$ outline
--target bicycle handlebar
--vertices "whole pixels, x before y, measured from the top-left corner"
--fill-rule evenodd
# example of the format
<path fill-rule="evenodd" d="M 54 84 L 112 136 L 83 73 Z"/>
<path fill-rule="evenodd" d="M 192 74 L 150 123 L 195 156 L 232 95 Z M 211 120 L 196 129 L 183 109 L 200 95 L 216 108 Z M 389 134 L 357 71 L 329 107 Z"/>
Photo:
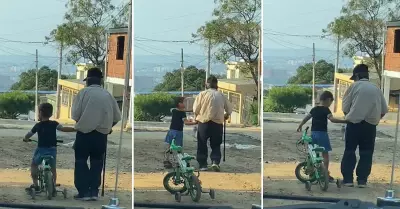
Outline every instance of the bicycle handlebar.
<path fill-rule="evenodd" d="M 56 139 L 57 143 L 64 143 L 64 141 L 62 140 L 57 140 Z M 30 139 L 29 142 L 34 142 L 39 143 L 37 142 L 39 141 L 35 140 Z"/>
<path fill-rule="evenodd" d="M 182 149 L 182 147 L 181 146 L 177 146 L 175 143 L 175 139 L 173 139 L 171 144 L 170 147 L 171 152 L 172 151 L 176 151 L 180 152 Z"/>

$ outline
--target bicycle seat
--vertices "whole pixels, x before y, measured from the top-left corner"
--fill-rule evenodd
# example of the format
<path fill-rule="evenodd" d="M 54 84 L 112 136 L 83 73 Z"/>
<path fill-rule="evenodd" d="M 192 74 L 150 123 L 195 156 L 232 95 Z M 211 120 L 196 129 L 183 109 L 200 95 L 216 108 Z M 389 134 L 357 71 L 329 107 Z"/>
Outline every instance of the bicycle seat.
<path fill-rule="evenodd" d="M 54 159 L 52 155 L 44 155 L 40 157 L 42 158 L 40 159 L 45 160 L 50 160 Z"/>
<path fill-rule="evenodd" d="M 189 155 L 185 155 L 187 156 L 182 157 L 182 160 L 186 161 L 190 161 L 195 159 L 195 157 Z"/>
<path fill-rule="evenodd" d="M 322 147 L 317 147 L 312 150 L 316 152 L 322 152 L 326 150 Z"/>
<path fill-rule="evenodd" d="M 175 143 L 175 139 L 173 139 L 171 145 L 170 144 L 170 149 L 171 151 L 175 151 L 179 152 L 183 149 L 182 148 L 181 146 L 177 146 Z"/>

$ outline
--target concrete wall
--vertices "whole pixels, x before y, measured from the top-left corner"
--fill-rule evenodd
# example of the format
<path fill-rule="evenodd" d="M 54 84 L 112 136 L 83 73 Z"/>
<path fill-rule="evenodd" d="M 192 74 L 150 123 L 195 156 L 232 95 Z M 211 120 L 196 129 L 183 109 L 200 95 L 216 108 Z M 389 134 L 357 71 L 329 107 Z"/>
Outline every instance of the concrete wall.
<path fill-rule="evenodd" d="M 391 71 L 400 72 L 400 53 L 394 53 L 394 42 L 395 30 L 400 29 L 400 27 L 389 27 L 387 30 L 386 42 L 385 53 L 385 70 Z"/>
<path fill-rule="evenodd" d="M 126 33 L 121 33 L 119 34 L 111 34 L 108 39 L 108 45 L 107 66 L 107 77 L 111 77 L 124 79 L 125 77 L 125 71 L 128 42 L 128 37 Z M 116 59 L 117 51 L 117 39 L 120 35 L 125 37 L 125 41 L 124 54 L 123 60 L 118 60 Z M 130 77 L 132 80 L 132 67 L 131 65 L 130 72 Z"/>

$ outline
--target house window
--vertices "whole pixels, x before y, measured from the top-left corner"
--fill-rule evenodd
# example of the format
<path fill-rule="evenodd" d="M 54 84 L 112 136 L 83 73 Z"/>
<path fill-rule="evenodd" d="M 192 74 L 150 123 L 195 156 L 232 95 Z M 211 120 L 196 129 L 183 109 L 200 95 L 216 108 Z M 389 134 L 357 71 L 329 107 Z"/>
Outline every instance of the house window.
<path fill-rule="evenodd" d="M 395 30 L 394 39 L 394 53 L 400 53 L 400 29 L 396 29 L 398 30 Z"/>
<path fill-rule="evenodd" d="M 69 96 L 70 94 L 68 90 L 64 89 L 63 88 L 61 98 L 61 102 L 63 106 L 68 106 L 69 100 Z"/>
<path fill-rule="evenodd" d="M 119 60 L 123 60 L 124 54 L 125 40 L 125 36 L 118 36 L 117 39 L 117 50 L 116 59 Z"/>

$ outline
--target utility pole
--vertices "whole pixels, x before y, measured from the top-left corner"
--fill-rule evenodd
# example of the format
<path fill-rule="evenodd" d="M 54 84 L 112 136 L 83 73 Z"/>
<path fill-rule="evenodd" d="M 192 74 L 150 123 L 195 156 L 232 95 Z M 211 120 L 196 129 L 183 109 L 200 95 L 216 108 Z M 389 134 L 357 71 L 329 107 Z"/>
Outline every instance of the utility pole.
<path fill-rule="evenodd" d="M 315 43 L 313 43 L 313 66 L 312 81 L 312 107 L 316 106 L 315 105 Z"/>
<path fill-rule="evenodd" d="M 336 54 L 335 66 L 334 75 L 334 96 L 335 100 L 333 104 L 333 108 L 334 112 L 336 112 L 337 104 L 336 106 L 337 98 L 337 86 L 336 75 L 338 72 L 339 63 L 340 49 L 339 51 L 340 43 L 340 38 L 338 35 L 337 39 Z"/>
<path fill-rule="evenodd" d="M 184 70 L 183 61 L 184 63 L 183 56 L 183 48 L 181 48 L 181 95 L 183 98 L 184 94 Z"/>
<path fill-rule="evenodd" d="M 381 91 L 384 93 L 385 84 L 384 86 L 385 79 L 384 72 L 385 56 L 386 52 L 385 54 L 386 44 L 386 26 L 384 26 L 382 32 L 383 30 L 383 44 L 382 48 L 383 47 L 381 55 L 381 83 L 380 88 L 381 86 Z M 390 89 L 386 90 L 389 91 L 390 91 Z"/>
<path fill-rule="evenodd" d="M 38 63 L 38 51 L 36 48 L 36 57 L 35 61 L 36 65 L 36 69 L 35 84 L 35 121 L 38 121 L 38 70 L 39 72 Z"/>
<path fill-rule="evenodd" d="M 208 42 L 208 53 L 207 57 L 208 61 L 207 66 L 206 77 L 205 81 L 207 82 L 208 77 L 210 76 L 211 68 L 211 39 L 209 39 Z"/>
<path fill-rule="evenodd" d="M 262 122 L 262 116 L 263 112 L 262 103 L 262 97 L 263 93 L 262 82 L 263 79 L 262 74 L 262 43 L 262 32 L 260 28 L 259 37 L 259 48 L 258 67 L 258 125 L 261 126 Z"/>
<path fill-rule="evenodd" d="M 119 176 L 120 162 L 121 156 L 122 144 L 123 134 L 127 119 L 129 105 L 128 102 L 129 84 L 131 67 L 132 37 L 132 9 L 133 5 L 132 4 L 132 0 L 130 0 L 129 3 L 129 13 L 128 36 L 128 43 L 126 57 L 125 75 L 124 86 L 123 98 L 122 109 L 122 116 L 120 134 L 119 146 L 117 154 L 117 162 L 116 175 L 114 191 L 113 198 L 111 198 L 109 205 L 103 205 L 102 208 L 108 208 L 119 209 L 119 201 L 117 197 L 118 182 Z M 133 81 L 132 84 L 133 86 Z"/>
<path fill-rule="evenodd" d="M 62 64 L 63 49 L 63 45 L 61 42 L 59 50 L 59 63 L 58 70 L 57 85 L 56 102 L 56 107 L 55 118 L 59 118 L 60 100 L 60 87 L 59 83 L 58 83 L 61 78 Z"/>

